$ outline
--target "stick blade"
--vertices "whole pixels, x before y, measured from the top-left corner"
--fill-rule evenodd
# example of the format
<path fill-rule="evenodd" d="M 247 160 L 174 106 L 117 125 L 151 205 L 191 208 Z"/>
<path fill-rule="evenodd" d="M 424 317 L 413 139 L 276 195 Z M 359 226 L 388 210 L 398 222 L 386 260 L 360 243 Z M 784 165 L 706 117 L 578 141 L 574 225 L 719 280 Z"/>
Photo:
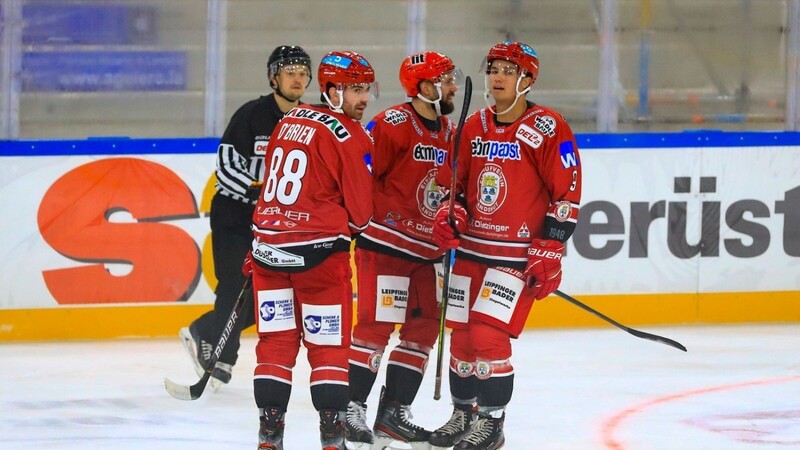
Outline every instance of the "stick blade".
<path fill-rule="evenodd" d="M 664 344 L 685 352 L 689 352 L 685 346 L 678 342 L 669 338 L 657 335 L 652 334 L 635 329 L 629 328 L 629 333 L 635 336 L 640 338 L 645 339 Z"/>
<path fill-rule="evenodd" d="M 186 401 L 190 401 L 198 399 L 202 394 L 202 390 L 193 390 L 194 386 L 187 386 L 178 384 L 165 377 L 164 381 L 165 387 L 168 393 L 174 398 Z"/>

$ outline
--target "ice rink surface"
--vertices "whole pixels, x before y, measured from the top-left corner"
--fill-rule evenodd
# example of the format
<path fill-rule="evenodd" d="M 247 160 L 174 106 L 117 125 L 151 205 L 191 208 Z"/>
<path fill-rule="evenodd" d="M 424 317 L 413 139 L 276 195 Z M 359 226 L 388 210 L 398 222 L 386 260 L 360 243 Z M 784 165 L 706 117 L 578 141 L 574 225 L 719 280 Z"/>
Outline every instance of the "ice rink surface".
<path fill-rule="evenodd" d="M 800 324 L 768 325 L 657 327 L 636 326 L 641 330 L 673 338 L 688 347 L 688 353 L 635 337 L 615 328 L 563 330 L 530 330 L 514 343 L 515 393 L 507 412 L 505 449 L 570 450 L 701 450 L 800 449 Z M 77 449 L 149 450 L 256 449 L 258 418 L 252 394 L 255 337 L 245 336 L 232 383 L 193 402 L 175 400 L 164 391 L 163 378 L 190 385 L 198 380 L 176 334 L 174 339 L 52 343 L 0 344 L 0 359 L 4 366 L 0 380 L 0 450 Z M 319 450 L 318 419 L 309 399 L 306 354 L 302 352 L 294 374 L 294 391 L 286 422 L 285 450 Z M 420 392 L 412 408 L 415 422 L 431 429 L 443 424 L 451 412 L 445 374 L 444 399 L 437 402 L 432 399 L 435 363 L 432 357 Z M 368 418 L 373 421 L 380 384 L 384 376 L 383 368 L 370 398 Z"/>

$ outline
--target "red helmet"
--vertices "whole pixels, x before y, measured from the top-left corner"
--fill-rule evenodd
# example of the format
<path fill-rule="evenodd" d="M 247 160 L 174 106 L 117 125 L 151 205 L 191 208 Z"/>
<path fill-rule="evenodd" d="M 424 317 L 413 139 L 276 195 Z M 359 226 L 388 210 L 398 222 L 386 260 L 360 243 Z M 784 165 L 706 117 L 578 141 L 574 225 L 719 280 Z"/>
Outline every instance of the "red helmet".
<path fill-rule="evenodd" d="M 419 93 L 419 82 L 426 80 L 435 83 L 441 81 L 441 76 L 456 69 L 452 60 L 447 56 L 437 52 L 427 51 L 413 54 L 405 58 L 400 67 L 399 74 L 400 83 L 404 89 L 407 96 L 412 97 L 416 97 Z"/>
<path fill-rule="evenodd" d="M 374 70 L 366 59 L 361 55 L 355 52 L 349 51 L 333 51 L 326 54 L 320 62 L 318 69 L 318 80 L 321 92 L 325 92 L 328 82 L 336 85 L 338 89 L 343 89 L 344 86 L 350 84 L 371 84 L 375 82 L 375 77 Z"/>
<path fill-rule="evenodd" d="M 499 59 L 508 61 L 517 65 L 524 73 L 523 75 L 530 75 L 534 83 L 537 79 L 539 68 L 539 63 L 537 54 L 529 45 L 518 42 L 505 41 L 495 45 L 490 49 L 486 59 L 486 69 L 495 60 Z"/>

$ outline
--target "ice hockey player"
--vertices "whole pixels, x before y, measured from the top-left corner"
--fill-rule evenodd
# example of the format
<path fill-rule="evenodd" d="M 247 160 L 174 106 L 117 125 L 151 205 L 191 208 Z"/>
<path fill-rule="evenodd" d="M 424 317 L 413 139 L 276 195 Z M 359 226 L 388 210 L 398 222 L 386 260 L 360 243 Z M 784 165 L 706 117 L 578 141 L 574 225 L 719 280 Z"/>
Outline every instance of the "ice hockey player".
<path fill-rule="evenodd" d="M 259 449 L 283 450 L 284 421 L 292 388 L 292 373 L 302 340 L 311 369 L 310 389 L 313 405 L 319 413 L 321 447 L 325 450 L 345 450 L 345 419 L 348 402 L 348 359 L 353 301 L 349 250 L 352 237 L 366 226 L 372 213 L 371 176 L 368 161 L 374 145 L 360 121 L 371 97 L 377 95 L 374 70 L 362 55 L 349 51 L 332 51 L 320 60 L 317 77 L 324 105 L 295 107 L 279 122 L 271 136 L 265 157 L 266 173 L 252 222 L 254 238 L 250 255 L 243 266 L 244 274 L 252 273 L 258 337 L 254 378 L 254 398 L 260 413 Z"/>
<path fill-rule="evenodd" d="M 520 334 L 535 300 L 543 299 L 557 289 L 561 280 L 561 261 L 565 243 L 575 229 L 581 194 L 581 163 L 573 133 L 562 115 L 553 109 L 525 100 L 539 73 L 539 59 L 531 46 L 518 42 L 501 42 L 490 48 L 484 64 L 487 107 L 468 117 L 463 129 L 458 154 L 456 192 L 447 192 L 434 218 L 433 235 L 439 246 L 458 249 L 448 299 L 447 320 L 451 328 L 449 386 L 454 407 L 450 420 L 432 433 L 429 440 L 433 448 L 454 448 L 458 450 L 494 450 L 503 446 L 505 410 L 512 397 L 514 372 L 510 359 L 512 353 L 511 340 Z M 450 187 L 452 170 L 448 164 L 436 175 L 440 186 Z M 448 221 L 448 209 L 454 208 L 456 223 Z"/>
<path fill-rule="evenodd" d="M 431 51 L 409 55 L 400 65 L 399 80 L 410 101 L 393 106 L 375 116 L 367 127 L 374 137 L 373 170 L 373 218 L 356 243 L 355 257 L 358 276 L 358 319 L 353 332 L 350 355 L 350 399 L 347 424 L 349 441 L 383 448 L 395 441 L 410 444 L 412 448 L 427 448 L 430 432 L 412 423 L 409 408 L 419 390 L 430 352 L 438 335 L 439 313 L 434 263 L 440 262 L 443 251 L 432 241 L 431 228 L 441 195 L 433 180 L 453 142 L 456 126 L 445 116 L 454 110 L 454 98 L 463 75 L 448 56 Z M 366 404 L 391 335 L 399 323 L 399 343 L 388 356 L 385 387 L 378 406 L 373 431 L 366 423 Z"/>

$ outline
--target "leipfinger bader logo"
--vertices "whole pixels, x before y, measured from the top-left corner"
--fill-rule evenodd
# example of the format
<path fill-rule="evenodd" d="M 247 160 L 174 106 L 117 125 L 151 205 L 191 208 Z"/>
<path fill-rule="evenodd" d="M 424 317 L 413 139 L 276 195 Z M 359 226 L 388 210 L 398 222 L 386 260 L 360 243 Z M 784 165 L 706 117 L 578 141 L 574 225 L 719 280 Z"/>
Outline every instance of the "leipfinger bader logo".
<path fill-rule="evenodd" d="M 719 257 L 723 252 L 736 258 L 753 258 L 763 255 L 771 246 L 779 245 L 784 253 L 791 257 L 800 257 L 800 185 L 786 191 L 783 199 L 767 200 L 743 199 L 724 202 L 712 199 L 700 202 L 699 211 L 690 213 L 689 205 L 696 202 L 696 194 L 691 193 L 691 177 L 674 177 L 673 198 L 647 202 L 632 201 L 629 205 L 619 205 L 607 200 L 592 201 L 581 205 L 581 215 L 571 241 L 577 253 L 586 259 L 597 260 L 610 259 L 621 252 L 627 239 L 629 258 L 647 258 L 652 245 L 663 245 L 663 238 L 670 253 L 677 258 L 684 259 L 695 257 Z M 700 177 L 700 193 L 707 195 L 717 193 L 717 177 Z M 689 231 L 699 221 L 700 237 L 690 242 Z M 666 236 L 656 234 L 655 229 L 666 224 Z M 781 234 L 774 236 L 770 229 L 783 229 Z M 723 223 L 726 228 L 723 234 Z"/>

